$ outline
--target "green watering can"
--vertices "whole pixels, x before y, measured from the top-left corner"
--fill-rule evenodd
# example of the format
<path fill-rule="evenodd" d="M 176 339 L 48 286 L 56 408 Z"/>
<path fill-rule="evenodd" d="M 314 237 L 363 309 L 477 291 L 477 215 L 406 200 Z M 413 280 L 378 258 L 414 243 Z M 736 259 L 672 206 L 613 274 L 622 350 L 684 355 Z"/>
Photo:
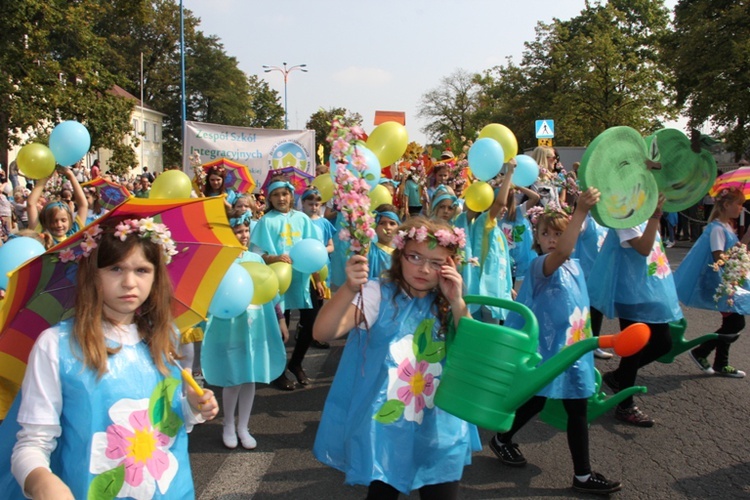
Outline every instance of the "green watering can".
<path fill-rule="evenodd" d="M 595 392 L 588 400 L 587 415 L 587 419 L 589 423 L 615 407 L 618 404 L 625 399 L 637 393 L 647 393 L 646 387 L 640 386 L 630 387 L 619 392 L 613 396 L 608 397 L 603 391 L 600 391 L 602 380 L 600 372 L 595 369 L 596 383 L 596 388 Z M 540 419 L 546 423 L 560 430 L 566 431 L 567 427 L 567 413 L 561 400 L 553 399 L 547 399 L 544 408 L 540 414 Z"/>
<path fill-rule="evenodd" d="M 613 347 L 620 356 L 629 356 L 639 351 L 648 341 L 651 332 L 645 324 L 635 323 L 617 335 L 594 337 L 570 345 L 540 366 L 541 357 L 538 353 L 538 322 L 529 308 L 517 302 L 491 297 L 470 295 L 463 298 L 466 303 L 500 307 L 520 314 L 524 320 L 523 330 L 517 330 L 503 326 L 483 323 L 468 317 L 462 317 L 455 332 L 450 321 L 447 337 L 446 359 L 434 402 L 441 409 L 480 427 L 500 432 L 507 431 L 512 425 L 515 410 L 575 362 L 580 356 L 599 347 Z"/>
<path fill-rule="evenodd" d="M 669 328 L 672 341 L 672 348 L 669 352 L 656 360 L 663 363 L 672 363 L 677 356 L 692 348 L 705 342 L 711 340 L 718 338 L 718 334 L 714 333 L 704 335 L 693 340 L 687 341 L 684 336 L 687 326 L 687 320 L 683 318 L 678 321 L 669 323 Z"/>

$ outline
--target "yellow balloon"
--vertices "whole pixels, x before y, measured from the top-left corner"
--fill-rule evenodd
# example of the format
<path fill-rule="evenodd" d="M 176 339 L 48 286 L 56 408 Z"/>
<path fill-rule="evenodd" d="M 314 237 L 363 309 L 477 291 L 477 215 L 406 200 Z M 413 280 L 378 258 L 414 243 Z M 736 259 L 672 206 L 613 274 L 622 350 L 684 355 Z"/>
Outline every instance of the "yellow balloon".
<path fill-rule="evenodd" d="M 505 154 L 504 162 L 507 162 L 518 154 L 518 145 L 516 137 L 508 127 L 500 124 L 490 124 L 485 126 L 479 134 L 478 138 L 483 138 L 488 137 L 496 140 L 502 147 Z"/>
<path fill-rule="evenodd" d="M 319 276 L 321 281 L 325 282 L 328 276 L 329 271 L 327 265 L 325 265 L 319 272 Z"/>
<path fill-rule="evenodd" d="M 31 143 L 22 147 L 17 154 L 16 162 L 19 169 L 24 176 L 31 179 L 40 179 L 51 175 L 54 171 L 56 162 L 53 153 L 47 146 L 37 143 Z"/>
<path fill-rule="evenodd" d="M 381 167 L 385 168 L 394 163 L 402 157 L 405 152 L 408 145 L 408 134 L 405 127 L 399 123 L 392 121 L 388 121 L 377 126 L 369 136 L 366 142 L 366 147 L 376 155 L 380 162 Z"/>
<path fill-rule="evenodd" d="M 322 204 L 328 201 L 333 197 L 334 193 L 334 184 L 332 176 L 328 173 L 326 173 L 316 177 L 312 182 L 311 186 L 316 188 L 320 192 Z"/>
<path fill-rule="evenodd" d="M 149 194 L 149 198 L 156 199 L 172 199 L 189 198 L 192 190 L 192 186 L 190 178 L 184 172 L 177 170 L 169 170 L 160 174 L 154 181 Z"/>
<path fill-rule="evenodd" d="M 271 301 L 279 290 L 279 283 L 275 272 L 269 266 L 264 263 L 258 262 L 244 262 L 239 264 L 246 269 L 252 278 L 254 287 L 254 294 L 250 304 L 261 305 Z"/>
<path fill-rule="evenodd" d="M 291 264 L 283 262 L 276 262 L 268 265 L 275 273 L 277 277 L 278 281 L 278 292 L 283 295 L 288 289 L 291 283 L 292 277 L 292 268 Z"/>
<path fill-rule="evenodd" d="M 370 198 L 370 209 L 374 211 L 379 206 L 382 204 L 392 204 L 393 201 L 392 196 L 387 188 L 383 184 L 379 184 L 368 193 L 368 195 Z"/>
<path fill-rule="evenodd" d="M 482 212 L 490 208 L 494 200 L 494 192 L 491 186 L 487 182 L 481 181 L 476 181 L 469 186 L 465 191 L 464 194 L 466 206 L 473 211 L 478 212 Z"/>

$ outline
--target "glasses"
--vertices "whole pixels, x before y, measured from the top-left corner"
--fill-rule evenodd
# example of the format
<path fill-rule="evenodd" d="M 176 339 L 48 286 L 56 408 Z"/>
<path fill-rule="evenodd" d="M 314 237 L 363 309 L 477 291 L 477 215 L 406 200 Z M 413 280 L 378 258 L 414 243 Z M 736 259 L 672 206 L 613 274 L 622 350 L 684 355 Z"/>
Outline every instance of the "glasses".
<path fill-rule="evenodd" d="M 403 255 L 407 262 L 418 267 L 422 267 L 423 265 L 427 264 L 428 268 L 437 271 L 441 270 L 442 266 L 447 264 L 443 261 L 440 261 L 428 259 L 418 254 L 410 253 L 403 254 Z"/>

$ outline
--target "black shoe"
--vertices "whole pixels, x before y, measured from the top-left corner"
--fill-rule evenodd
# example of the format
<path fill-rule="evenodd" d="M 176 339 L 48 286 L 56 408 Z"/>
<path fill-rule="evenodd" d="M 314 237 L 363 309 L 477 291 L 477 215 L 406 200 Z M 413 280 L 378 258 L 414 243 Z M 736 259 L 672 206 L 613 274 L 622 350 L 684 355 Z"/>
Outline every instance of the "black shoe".
<path fill-rule="evenodd" d="M 313 339 L 311 343 L 311 346 L 319 349 L 328 349 L 330 346 L 330 344 L 326 342 L 320 342 L 314 339 Z"/>
<path fill-rule="evenodd" d="M 288 369 L 295 377 L 300 385 L 306 386 L 310 384 L 310 380 L 301 366 L 295 367 L 289 366 Z"/>
<path fill-rule="evenodd" d="M 602 377 L 603 382 L 616 394 L 621 391 L 622 388 L 619 383 L 615 378 L 613 370 L 609 372 L 605 373 Z"/>
<path fill-rule="evenodd" d="M 527 461 L 519 449 L 518 445 L 515 443 L 503 443 L 497 440 L 497 436 L 494 436 L 489 443 L 489 447 L 491 450 L 503 464 L 514 467 L 521 467 L 526 465 Z"/>
<path fill-rule="evenodd" d="M 282 373 L 282 375 L 270 383 L 275 387 L 280 390 L 285 391 L 292 391 L 295 389 L 295 385 L 293 381 L 292 381 L 287 378 L 285 373 Z"/>
<path fill-rule="evenodd" d="M 581 492 L 606 495 L 620 490 L 622 486 L 620 482 L 607 480 L 604 476 L 598 473 L 592 472 L 591 475 L 587 481 L 583 482 L 574 477 L 573 485 L 573 489 Z"/>

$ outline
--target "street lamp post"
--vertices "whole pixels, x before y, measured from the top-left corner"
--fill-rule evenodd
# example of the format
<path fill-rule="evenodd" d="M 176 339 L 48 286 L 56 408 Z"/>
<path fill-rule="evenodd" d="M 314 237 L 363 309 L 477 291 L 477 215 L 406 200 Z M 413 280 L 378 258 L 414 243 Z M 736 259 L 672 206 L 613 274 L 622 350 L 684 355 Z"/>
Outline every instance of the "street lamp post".
<path fill-rule="evenodd" d="M 287 68 L 287 62 L 282 62 L 283 67 L 265 65 L 261 66 L 264 68 L 264 72 L 267 73 L 274 71 L 278 71 L 282 73 L 284 78 L 284 98 L 285 120 L 285 129 L 288 129 L 288 117 L 287 94 L 287 88 L 288 76 L 291 72 L 295 70 L 299 70 L 303 72 L 307 72 L 306 64 L 295 65 Z"/>

